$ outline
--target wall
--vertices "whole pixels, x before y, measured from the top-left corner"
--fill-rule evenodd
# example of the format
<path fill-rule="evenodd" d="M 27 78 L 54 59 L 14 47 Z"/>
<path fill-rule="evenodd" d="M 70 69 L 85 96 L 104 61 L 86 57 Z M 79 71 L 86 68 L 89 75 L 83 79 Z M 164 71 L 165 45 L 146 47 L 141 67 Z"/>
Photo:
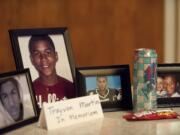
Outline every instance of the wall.
<path fill-rule="evenodd" d="M 163 6 L 163 0 L 91 0 L 21 0 L 6 0 L 4 1 L 0 1 L 0 61 L 0 72 L 5 72 L 15 70 L 14 58 L 13 58 L 8 31 L 10 29 L 22 28 L 55 27 L 62 27 L 67 26 L 69 29 L 72 45 L 76 62 L 76 66 L 94 66 L 101 65 L 124 64 L 130 64 L 132 69 L 133 57 L 133 52 L 135 48 L 155 48 L 158 53 L 158 61 L 161 62 L 163 61 Z"/>

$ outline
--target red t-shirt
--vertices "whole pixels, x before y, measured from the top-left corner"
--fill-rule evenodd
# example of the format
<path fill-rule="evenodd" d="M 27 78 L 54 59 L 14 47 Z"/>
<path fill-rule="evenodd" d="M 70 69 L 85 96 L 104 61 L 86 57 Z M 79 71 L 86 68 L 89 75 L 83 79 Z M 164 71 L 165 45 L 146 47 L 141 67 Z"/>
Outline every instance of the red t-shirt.
<path fill-rule="evenodd" d="M 58 77 L 58 83 L 56 83 L 56 84 L 52 86 L 48 86 L 44 84 L 41 83 L 39 79 L 36 79 L 33 83 L 33 84 L 35 91 L 36 97 L 38 104 L 38 105 L 41 109 L 42 105 L 43 102 L 48 102 L 48 103 L 57 101 L 69 98 L 71 98 L 75 97 L 75 89 L 73 83 L 59 76 Z"/>

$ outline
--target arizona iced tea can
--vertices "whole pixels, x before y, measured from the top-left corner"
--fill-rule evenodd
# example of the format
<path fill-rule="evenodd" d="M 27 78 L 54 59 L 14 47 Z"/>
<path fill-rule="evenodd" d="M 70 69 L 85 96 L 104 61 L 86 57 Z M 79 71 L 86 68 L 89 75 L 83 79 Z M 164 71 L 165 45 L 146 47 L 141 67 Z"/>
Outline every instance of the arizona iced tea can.
<path fill-rule="evenodd" d="M 157 105 L 156 96 L 156 89 L 157 67 L 157 55 L 155 50 L 153 49 L 147 49 L 141 48 L 143 49 L 139 49 L 135 50 L 134 63 L 134 67 L 133 88 L 133 92 L 134 98 L 133 96 L 134 104 L 134 110 L 135 112 L 140 111 L 152 110 L 156 109 Z"/>

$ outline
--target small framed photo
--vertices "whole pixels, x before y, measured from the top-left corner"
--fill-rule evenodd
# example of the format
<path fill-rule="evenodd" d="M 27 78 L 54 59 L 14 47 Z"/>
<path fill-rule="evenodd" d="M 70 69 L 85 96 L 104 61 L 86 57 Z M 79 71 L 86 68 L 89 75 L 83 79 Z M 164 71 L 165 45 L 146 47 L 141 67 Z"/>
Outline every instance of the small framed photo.
<path fill-rule="evenodd" d="M 41 109 L 43 102 L 52 102 L 66 99 L 76 97 L 74 82 L 75 71 L 74 64 L 73 55 L 67 28 L 36 28 L 34 29 L 15 29 L 9 30 L 10 37 L 11 39 L 14 57 L 15 58 L 16 70 L 20 70 L 25 68 L 29 68 L 32 79 L 35 92 L 38 104 Z"/>
<path fill-rule="evenodd" d="M 100 99 L 103 110 L 104 111 L 111 111 L 127 109 L 132 109 L 132 102 L 131 89 L 130 78 L 129 65 L 115 65 L 111 66 L 107 66 L 89 67 L 84 67 L 76 68 L 76 85 L 78 96 L 85 96 L 89 95 L 98 94 Z"/>
<path fill-rule="evenodd" d="M 157 92 L 156 90 L 157 95 L 157 99 L 158 107 L 179 107 L 180 105 L 180 64 L 158 64 L 157 73 Z"/>
<path fill-rule="evenodd" d="M 0 75 L 0 134 L 20 127 L 36 121 L 38 120 L 39 111 L 37 106 L 34 92 L 32 88 L 32 82 L 29 70 L 25 68 L 25 70 L 13 72 L 4 73 Z"/>

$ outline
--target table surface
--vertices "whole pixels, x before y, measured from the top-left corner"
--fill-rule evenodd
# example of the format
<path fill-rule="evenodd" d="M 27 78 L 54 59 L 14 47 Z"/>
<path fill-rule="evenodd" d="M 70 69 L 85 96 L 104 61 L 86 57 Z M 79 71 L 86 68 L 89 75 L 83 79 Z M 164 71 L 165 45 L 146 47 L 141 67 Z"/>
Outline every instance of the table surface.
<path fill-rule="evenodd" d="M 121 134 L 126 135 L 173 135 L 180 135 L 180 119 L 159 120 L 147 121 L 137 121 L 129 122 L 122 118 L 123 115 L 127 113 L 128 112 L 123 111 L 120 111 L 116 112 L 105 112 L 104 114 L 105 118 L 82 123 L 80 124 L 72 125 L 68 127 L 61 128 L 54 130 L 48 131 L 45 129 L 38 127 L 36 123 L 31 124 L 7 133 L 5 134 L 8 135 L 23 135 L 21 134 L 30 135 L 61 135 L 59 134 L 66 135 L 87 135 L 85 134 L 92 135 L 117 135 Z M 180 113 L 180 108 L 174 108 L 173 110 L 179 113 Z"/>

